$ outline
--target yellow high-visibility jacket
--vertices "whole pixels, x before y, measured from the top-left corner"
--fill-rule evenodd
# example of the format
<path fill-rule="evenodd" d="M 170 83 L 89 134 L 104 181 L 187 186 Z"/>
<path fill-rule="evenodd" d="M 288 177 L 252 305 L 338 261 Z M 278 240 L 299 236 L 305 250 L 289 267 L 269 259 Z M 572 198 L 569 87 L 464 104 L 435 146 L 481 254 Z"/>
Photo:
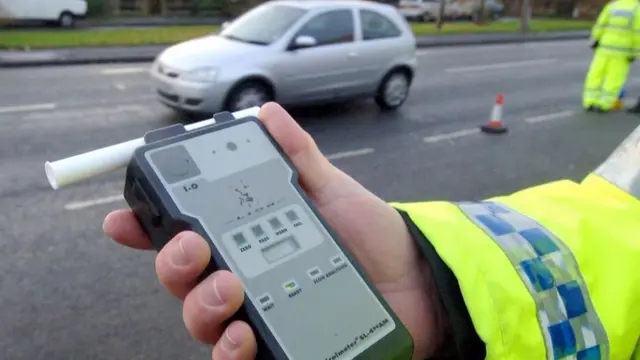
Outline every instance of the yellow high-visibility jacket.
<path fill-rule="evenodd" d="M 640 193 L 640 126 L 600 167 L 579 183 L 567 180 L 553 182 L 479 202 L 447 202 L 391 203 L 402 215 L 432 270 L 446 314 L 453 329 L 453 335 L 459 359 L 522 360 L 561 359 L 596 360 L 640 360 Z"/>
<path fill-rule="evenodd" d="M 591 33 L 591 40 L 600 42 L 597 51 L 600 53 L 616 56 L 622 56 L 626 57 L 637 56 L 640 54 L 640 5 L 638 0 L 616 0 L 606 4 L 600 13 Z"/>

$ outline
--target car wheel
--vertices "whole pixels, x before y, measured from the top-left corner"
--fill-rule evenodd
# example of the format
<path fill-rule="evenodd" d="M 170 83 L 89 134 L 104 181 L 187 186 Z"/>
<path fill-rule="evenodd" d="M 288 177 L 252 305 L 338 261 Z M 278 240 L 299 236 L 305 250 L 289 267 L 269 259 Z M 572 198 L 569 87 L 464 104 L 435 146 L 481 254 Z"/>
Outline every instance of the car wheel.
<path fill-rule="evenodd" d="M 238 111 L 256 106 L 261 106 L 267 102 L 272 101 L 273 97 L 271 89 L 264 83 L 260 81 L 247 81 L 233 88 L 233 90 L 228 95 L 225 107 L 228 111 L 233 112 Z"/>
<path fill-rule="evenodd" d="M 63 28 L 70 28 L 74 26 L 75 24 L 75 20 L 74 15 L 68 12 L 63 12 L 59 17 L 58 22 L 59 26 Z"/>
<path fill-rule="evenodd" d="M 408 97 L 411 79 L 407 71 L 397 69 L 387 74 L 381 83 L 377 94 L 375 98 L 375 101 L 378 106 L 384 110 L 392 110 L 398 108 L 405 102 Z"/>

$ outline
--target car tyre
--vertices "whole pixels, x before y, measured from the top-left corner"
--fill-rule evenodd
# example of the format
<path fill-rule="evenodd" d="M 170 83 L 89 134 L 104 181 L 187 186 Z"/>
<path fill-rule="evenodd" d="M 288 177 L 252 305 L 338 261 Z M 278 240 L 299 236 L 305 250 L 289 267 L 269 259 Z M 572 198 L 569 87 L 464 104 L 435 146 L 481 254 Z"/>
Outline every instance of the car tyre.
<path fill-rule="evenodd" d="M 66 11 L 62 13 L 61 13 L 58 20 L 58 25 L 63 28 L 71 28 L 75 26 L 75 18 L 71 12 Z"/>
<path fill-rule="evenodd" d="M 394 110 L 402 106 L 408 97 L 411 80 L 409 72 L 402 69 L 396 69 L 388 73 L 383 79 L 379 87 L 377 94 L 374 99 L 377 105 L 383 110 Z"/>
<path fill-rule="evenodd" d="M 274 99 L 272 88 L 262 81 L 251 80 L 239 84 L 230 91 L 225 102 L 224 108 L 228 111 L 233 112 L 249 108 L 256 106 L 260 106 Z"/>

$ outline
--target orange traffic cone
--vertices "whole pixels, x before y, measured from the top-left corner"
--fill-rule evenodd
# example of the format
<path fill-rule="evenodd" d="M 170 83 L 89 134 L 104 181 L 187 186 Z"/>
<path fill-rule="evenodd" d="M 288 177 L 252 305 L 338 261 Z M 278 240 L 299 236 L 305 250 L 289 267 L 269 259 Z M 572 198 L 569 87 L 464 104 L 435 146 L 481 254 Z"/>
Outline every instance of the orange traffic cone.
<path fill-rule="evenodd" d="M 502 94 L 498 94 L 492 111 L 491 116 L 488 122 L 480 127 L 483 132 L 491 134 L 499 134 L 506 133 L 508 130 L 501 119 L 502 117 L 502 107 L 504 102 L 504 98 Z"/>

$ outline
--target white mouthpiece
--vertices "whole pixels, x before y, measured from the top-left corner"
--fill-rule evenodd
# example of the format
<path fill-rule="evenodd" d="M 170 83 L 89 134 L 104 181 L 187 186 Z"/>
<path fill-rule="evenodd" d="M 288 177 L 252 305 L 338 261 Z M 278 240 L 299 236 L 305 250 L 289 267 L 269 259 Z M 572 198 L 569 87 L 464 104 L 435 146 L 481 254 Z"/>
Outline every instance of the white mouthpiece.
<path fill-rule="evenodd" d="M 48 180 L 52 188 L 56 189 L 122 168 L 126 166 L 137 148 L 145 144 L 143 137 L 136 139 L 66 158 L 53 162 L 45 162 L 45 172 Z M 234 118 L 238 119 L 249 116 L 258 117 L 259 107 L 253 107 L 233 113 Z M 188 131 L 214 124 L 216 120 L 210 119 L 187 125 L 184 128 Z"/>

